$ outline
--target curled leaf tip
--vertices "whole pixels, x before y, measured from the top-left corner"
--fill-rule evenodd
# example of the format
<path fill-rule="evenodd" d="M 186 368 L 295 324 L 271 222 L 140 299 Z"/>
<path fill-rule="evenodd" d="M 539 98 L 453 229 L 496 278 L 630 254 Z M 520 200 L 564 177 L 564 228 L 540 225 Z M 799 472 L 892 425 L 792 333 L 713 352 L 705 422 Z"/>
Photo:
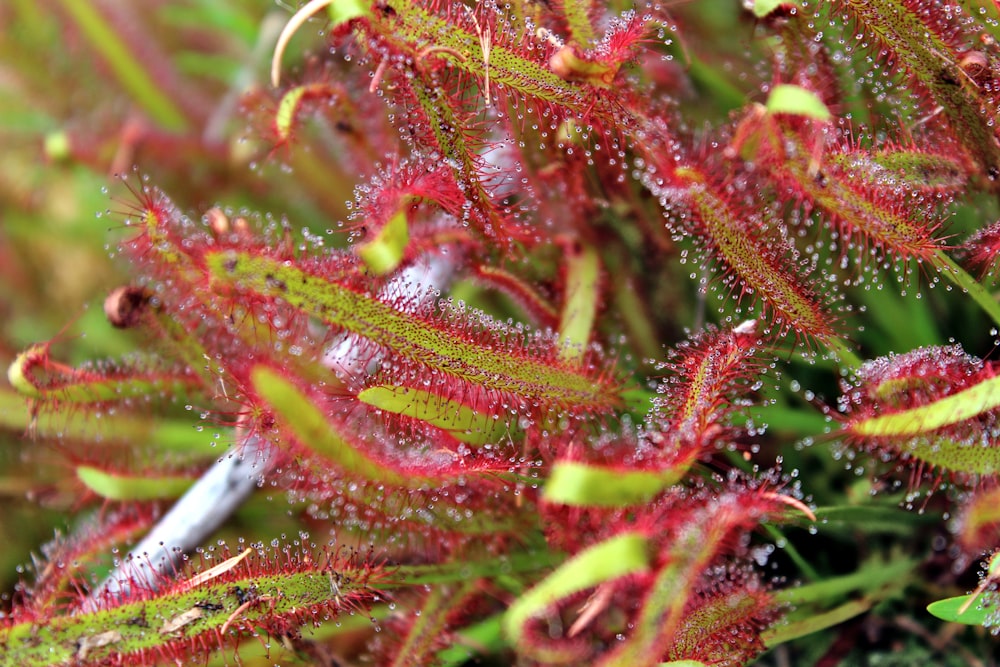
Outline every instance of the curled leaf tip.
<path fill-rule="evenodd" d="M 763 496 L 785 504 L 802 512 L 807 518 L 816 523 L 817 518 L 813 511 L 804 503 L 797 499 L 783 494 L 772 492 L 765 492 Z"/>
<path fill-rule="evenodd" d="M 8 366 L 7 376 L 9 384 L 20 393 L 30 397 L 38 396 L 38 391 L 28 378 L 28 368 L 32 363 L 40 354 L 39 346 L 35 345 L 18 354 L 14 361 Z M 44 351 L 40 352 L 44 355 Z"/>
<path fill-rule="evenodd" d="M 806 117 L 823 122 L 831 122 L 833 117 L 829 109 L 816 93 L 803 87 L 787 84 L 779 84 L 773 88 L 768 98 L 766 105 L 767 110 L 772 113 L 783 113 Z"/>
<path fill-rule="evenodd" d="M 311 0 L 294 14 L 285 26 L 278 38 L 271 63 L 271 83 L 275 88 L 280 84 L 281 72 L 281 60 L 284 52 L 291 38 L 306 21 L 322 9 L 332 4 L 333 0 Z"/>

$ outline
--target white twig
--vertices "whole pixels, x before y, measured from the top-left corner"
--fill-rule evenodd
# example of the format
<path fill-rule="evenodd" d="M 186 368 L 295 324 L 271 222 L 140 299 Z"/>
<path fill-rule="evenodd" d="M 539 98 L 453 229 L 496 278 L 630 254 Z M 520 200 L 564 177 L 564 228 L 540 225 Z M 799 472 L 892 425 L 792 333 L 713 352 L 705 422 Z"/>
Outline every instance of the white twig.
<path fill-rule="evenodd" d="M 236 511 L 258 485 L 270 467 L 272 458 L 268 444 L 256 436 L 250 436 L 239 451 L 216 461 L 153 527 L 147 536 L 137 544 L 102 584 L 92 592 L 81 611 L 93 611 L 104 601 L 112 602 L 127 597 L 134 590 L 156 590 L 176 574 L 185 555 L 201 544 L 222 525 L 230 515 Z"/>

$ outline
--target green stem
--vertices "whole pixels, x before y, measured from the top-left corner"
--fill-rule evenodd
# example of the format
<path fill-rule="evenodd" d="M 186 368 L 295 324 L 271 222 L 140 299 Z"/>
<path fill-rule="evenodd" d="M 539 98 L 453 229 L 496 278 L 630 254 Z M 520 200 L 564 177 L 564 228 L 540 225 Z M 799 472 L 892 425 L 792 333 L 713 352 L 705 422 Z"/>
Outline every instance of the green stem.
<path fill-rule="evenodd" d="M 396 656 L 389 667 L 416 667 L 428 663 L 433 656 L 435 648 L 439 646 L 438 639 L 447 631 L 449 624 L 449 617 L 459 612 L 475 591 L 476 584 L 475 580 L 468 579 L 453 587 L 437 587 L 432 589 L 424 600 L 414 621 L 396 652 Z"/>
<path fill-rule="evenodd" d="M 768 524 L 763 524 L 764 530 L 777 542 L 782 543 L 779 547 L 796 565 L 800 570 L 807 581 L 819 581 L 823 578 L 815 569 L 798 551 L 779 529 L 772 525 Z"/>
<path fill-rule="evenodd" d="M 572 363 L 581 363 L 584 359 L 586 348 L 592 332 L 597 308 L 601 263 L 596 251 L 592 246 L 581 244 L 572 244 L 567 253 L 566 269 L 567 273 L 566 295 L 560 318 L 559 333 L 561 347 L 560 355 L 563 360 Z"/>
<path fill-rule="evenodd" d="M 392 581 L 380 583 L 380 588 L 413 587 L 436 584 L 460 582 L 465 580 L 483 578 L 494 579 L 500 577 L 535 572 L 553 567 L 565 560 L 565 555 L 543 550 L 532 550 L 496 558 L 477 560 L 457 560 L 453 562 L 430 565 L 406 565 L 392 570 Z"/>
<path fill-rule="evenodd" d="M 845 341 L 836 337 L 831 336 L 824 339 L 823 341 L 827 348 L 837 356 L 841 366 L 853 368 L 857 368 L 861 366 L 863 362 L 859 356 L 849 348 Z"/>
<path fill-rule="evenodd" d="M 502 637 L 502 614 L 497 614 L 482 621 L 464 628 L 456 634 L 456 640 L 447 648 L 437 654 L 437 663 L 443 667 L 457 667 L 464 664 L 470 664 L 470 659 L 481 653 L 485 655 L 498 652 L 507 644 Z"/>
<path fill-rule="evenodd" d="M 935 264 L 943 275 L 971 296 L 976 303 L 987 313 L 996 324 L 1000 326 L 1000 303 L 976 280 L 943 251 L 938 251 L 934 257 Z"/>
<path fill-rule="evenodd" d="M 160 89 L 144 69 L 125 43 L 107 23 L 94 3 L 84 0 L 61 0 L 64 7 L 90 44 L 99 54 L 134 101 L 142 107 L 157 124 L 170 131 L 184 131 L 188 124 L 186 116 Z"/>

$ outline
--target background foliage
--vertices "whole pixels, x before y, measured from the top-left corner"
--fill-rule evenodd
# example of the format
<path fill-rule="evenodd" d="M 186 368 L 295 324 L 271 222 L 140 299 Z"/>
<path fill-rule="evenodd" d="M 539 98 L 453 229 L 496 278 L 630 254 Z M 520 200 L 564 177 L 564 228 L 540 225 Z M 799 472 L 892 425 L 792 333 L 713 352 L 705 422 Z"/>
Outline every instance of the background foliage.
<path fill-rule="evenodd" d="M 218 205 L 231 212 L 263 211 L 265 223 L 310 229 L 330 246 L 346 247 L 355 188 L 372 174 L 356 173 L 337 156 L 346 143 L 323 106 L 296 125 L 292 142 L 273 135 L 278 96 L 266 82 L 272 46 L 293 9 L 265 2 L 192 0 L 135 4 L 10 0 L 0 8 L 0 361 L 5 368 L 30 344 L 58 337 L 52 354 L 68 364 L 141 352 L 148 341 L 107 325 L 101 304 L 112 288 L 131 282 L 134 271 L 116 250 L 123 237 L 121 209 L 130 195 L 115 174 L 149 180 L 194 217 Z M 708 469 L 768 470 L 780 463 L 789 488 L 801 489 L 821 520 L 765 525 L 750 538 L 762 572 L 781 587 L 780 599 L 794 606 L 759 664 L 885 665 L 904 664 L 995 664 L 996 640 L 981 627 L 942 623 L 925 612 L 926 604 L 975 589 L 987 544 L 973 550 L 956 544 L 957 519 L 969 487 L 933 470 L 897 470 L 898 460 L 845 445 L 829 416 L 841 393 L 841 374 L 814 331 L 783 339 L 763 381 L 753 386 L 753 407 L 739 412 L 752 437 L 703 461 Z M 6 385 L 0 387 L 0 607 L 8 612 L 45 558 L 30 562 L 56 534 L 75 534 L 116 508 L 84 487 L 76 466 L 106 445 L 99 418 L 72 410 L 34 422 L 24 400 Z M 770 79 L 773 52 L 766 26 L 730 0 L 699 0 L 666 8 L 677 30 L 650 40 L 657 59 L 640 63 L 673 98 L 679 123 L 706 163 L 739 133 L 739 121 Z M 835 265 L 850 253 L 821 248 L 819 262 L 842 285 L 835 308 L 863 360 L 953 342 L 975 357 L 990 358 L 997 343 L 995 325 L 973 300 L 912 259 L 863 259 L 870 270 L 838 272 Z M 630 307 L 622 294 L 607 297 L 621 311 L 637 310 L 641 317 L 601 320 L 600 339 L 631 341 L 613 350 L 620 366 L 645 377 L 663 372 L 646 363 L 709 322 L 736 324 L 734 292 L 696 262 L 692 242 L 660 227 L 642 232 L 658 254 L 658 273 L 641 276 L 649 302 Z M 870 56 L 872 49 L 848 53 L 834 67 L 846 92 L 837 115 L 870 130 L 875 140 L 909 141 L 908 132 L 919 132 L 926 103 L 910 92 L 898 62 Z M 277 488 L 264 488 L 216 536 L 227 543 L 289 541 L 306 529 L 322 544 L 330 531 Z M 179 443 L 171 462 L 175 471 L 227 442 L 182 399 L 137 410 L 136 440 L 156 429 L 164 442 Z M 1000 216 L 995 188 L 974 183 L 950 200 L 943 236 L 958 243 Z M 368 80 L 369 71 L 328 53 L 317 21 L 295 39 L 285 62 L 304 80 L 332 68 Z M 295 647 L 299 659 L 321 661 L 333 653 L 353 661 L 374 630 L 365 622 L 321 625 L 308 648 Z M 464 650 L 437 656 L 452 665 L 477 652 L 502 663 L 510 658 L 497 623 L 446 637 Z M 503 320 L 523 313 L 516 303 L 471 281 L 460 281 L 451 292 Z M 996 63 L 997 7 L 972 0 L 965 6 L 983 32 L 983 51 Z M 258 643 L 246 642 L 239 652 L 246 665 L 293 659 L 275 644 L 268 659 Z M 110 549 L 87 568 L 84 586 L 96 582 L 111 569 Z M 829 29 L 834 39 L 852 40 L 852 23 L 845 19 Z M 148 453 L 110 452 L 142 470 Z M 533 257 L 543 275 L 559 259 L 540 253 Z M 623 241 L 620 247 L 644 247 L 639 237 Z M 145 511 L 161 513 L 168 503 L 160 502 Z M 611 1 L 610 15 L 629 9 Z"/>

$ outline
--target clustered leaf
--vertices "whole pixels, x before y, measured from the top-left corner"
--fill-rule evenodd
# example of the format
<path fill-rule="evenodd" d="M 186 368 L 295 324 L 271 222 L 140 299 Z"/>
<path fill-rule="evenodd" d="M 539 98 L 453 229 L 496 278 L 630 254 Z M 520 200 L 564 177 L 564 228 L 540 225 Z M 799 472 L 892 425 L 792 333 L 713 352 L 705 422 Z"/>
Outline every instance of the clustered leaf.
<path fill-rule="evenodd" d="M 493 3 L 312 0 L 293 15 L 278 39 L 272 66 L 273 93 L 256 92 L 273 155 L 289 155 L 301 186 L 336 200 L 345 174 L 360 174 L 344 235 L 292 231 L 305 223 L 210 208 L 199 220 L 141 177 L 126 184 L 124 236 L 116 248 L 136 276 L 104 302 L 109 322 L 149 340 L 150 354 L 120 362 L 76 367 L 53 360 L 50 342 L 29 346 L 8 369 L 9 384 L 31 403 L 25 427 L 51 436 L 38 416 L 67 413 L 66 432 L 82 440 L 74 412 L 100 416 L 131 436 L 136 415 L 181 404 L 218 428 L 232 447 L 225 457 L 196 448 L 160 461 L 177 433 L 152 433 L 152 452 L 123 463 L 110 454 L 71 454 L 73 485 L 116 509 L 51 548 L 50 561 L 0 622 L 0 647 L 11 664 L 144 664 L 201 659 L 262 631 L 298 650 L 300 627 L 362 612 L 383 618 L 395 638 L 367 638 L 372 659 L 391 665 L 447 663 L 461 639 L 487 634 L 489 649 L 527 664 L 741 665 L 776 643 L 860 615 L 897 591 L 868 572 L 805 586 L 799 603 L 827 602 L 780 629 L 789 597 L 763 571 L 761 526 L 816 519 L 796 481 L 753 457 L 775 441 L 751 425 L 749 407 L 762 402 L 775 349 L 795 359 L 829 351 L 845 373 L 833 437 L 919 479 L 928 471 L 954 484 L 946 502 L 962 501 L 957 540 L 969 552 L 996 548 L 1000 396 L 995 362 L 940 344 L 859 363 L 845 291 L 891 270 L 955 282 L 1000 323 L 997 301 L 950 256 L 946 207 L 971 187 L 994 192 L 1000 179 L 1000 62 L 975 19 L 956 6 L 922 0 L 839 1 L 830 6 L 766 1 L 743 3 L 756 39 L 767 36 L 767 79 L 737 92 L 691 53 L 675 72 L 673 35 L 686 29 L 658 6 L 622 11 L 587 0 Z M 371 544 L 365 555 L 312 545 L 284 553 L 262 548 L 141 586 L 127 559 L 112 572 L 124 585 L 119 596 L 84 578 L 83 565 L 112 540 L 127 540 L 153 523 L 166 501 L 186 492 L 193 477 L 253 451 L 261 483 L 289 493 L 292 522 L 330 533 L 333 542 Z M 847 31 L 916 92 L 913 108 L 879 117 L 881 103 L 859 106 L 843 71 L 864 61 L 826 34 Z M 159 95 L 113 34 L 101 48 L 117 65 L 111 70 L 165 129 L 181 131 L 191 120 Z M 294 36 L 322 10 L 331 52 L 281 88 L 281 64 Z M 683 89 L 672 76 L 745 106 L 707 124 L 661 93 Z M 930 606 L 941 619 L 990 625 L 994 561 L 979 591 Z M 706 315 L 680 304 L 679 265 L 692 261 L 706 276 L 693 292 L 722 303 L 683 338 L 677 332 Z M 996 265 L 996 223 L 966 241 L 966 263 L 986 274 Z M 106 37 L 99 15 L 68 4 L 90 41 Z M 786 554 L 808 579 L 816 572 L 792 547 Z M 828 508 L 822 517 L 853 516 L 856 508 Z"/>

